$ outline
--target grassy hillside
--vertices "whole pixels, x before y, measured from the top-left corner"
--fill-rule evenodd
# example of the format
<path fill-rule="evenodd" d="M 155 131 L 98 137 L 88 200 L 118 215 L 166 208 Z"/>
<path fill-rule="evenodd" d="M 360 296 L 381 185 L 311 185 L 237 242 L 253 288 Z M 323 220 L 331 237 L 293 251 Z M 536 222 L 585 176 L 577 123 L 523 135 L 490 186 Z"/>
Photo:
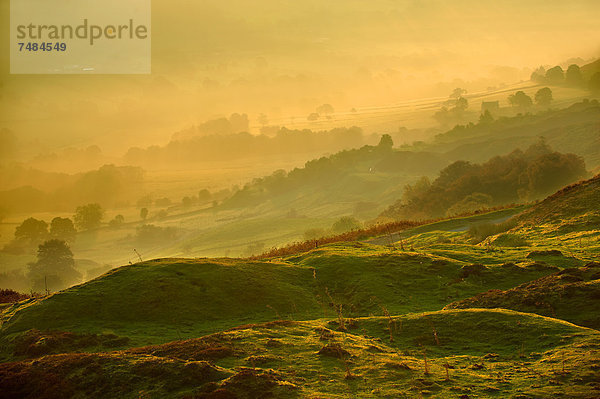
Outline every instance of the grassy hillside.
<path fill-rule="evenodd" d="M 125 398 L 152 397 L 243 398 L 270 397 L 292 398 L 309 397 L 458 397 L 462 395 L 481 397 L 553 397 L 564 395 L 574 398 L 587 398 L 599 389 L 597 381 L 598 358 L 594 355 L 600 348 L 600 334 L 596 331 L 578 327 L 568 323 L 533 315 L 503 310 L 452 310 L 387 318 L 372 317 L 347 320 L 347 330 L 339 331 L 339 323 L 325 319 L 305 322 L 280 322 L 242 327 L 197 339 L 107 353 L 57 355 L 1 365 L 0 398 L 13 396 L 45 398 L 69 396 L 76 392 L 89 397 L 119 396 Z"/>
<path fill-rule="evenodd" d="M 503 308 L 544 315 L 569 321 L 579 325 L 596 329 L 600 329 L 600 316 L 597 312 L 597 302 L 600 297 L 600 263 L 591 263 L 583 268 L 571 268 L 565 269 L 560 272 L 525 283 L 509 290 L 491 290 L 468 299 L 452 303 L 446 306 L 445 309 L 480 308 Z"/>
<path fill-rule="evenodd" d="M 458 126 L 443 134 L 438 135 L 433 143 L 419 146 L 421 150 L 445 153 L 450 159 L 458 159 L 476 162 L 483 162 L 494 156 L 507 153 L 517 148 L 525 148 L 537 141 L 540 136 L 544 137 L 550 146 L 566 153 L 574 153 L 583 157 L 588 167 L 594 169 L 600 165 L 600 145 L 597 134 L 597 125 L 600 120 L 600 107 L 597 100 L 588 101 L 584 100 L 567 108 L 532 114 L 519 115 L 508 118 L 499 118 L 489 124 L 479 124 L 472 126 Z"/>
<path fill-rule="evenodd" d="M 229 398 L 282 397 L 486 397 L 539 398 L 554 397 L 595 398 L 600 391 L 597 377 L 600 361 L 600 333 L 597 329 L 598 267 L 594 261 L 600 252 L 600 230 L 594 220 L 599 187 L 597 177 L 564 189 L 536 204 L 428 224 L 370 240 L 331 244 L 290 255 L 254 261 L 247 259 L 159 259 L 122 267 L 89 282 L 43 298 L 30 299 L 2 308 L 0 333 L 0 397 L 166 397 Z"/>
<path fill-rule="evenodd" d="M 587 223 L 578 223 L 581 228 L 587 228 L 594 227 L 594 222 L 600 222 L 600 210 L 597 205 L 600 203 L 600 174 L 590 179 L 574 184 L 564 188 L 530 209 L 522 213 L 518 219 L 525 224 L 533 225 L 543 222 L 551 224 L 561 225 L 569 219 L 576 219 L 573 221 L 580 221 L 580 218 L 585 217 Z"/>
<path fill-rule="evenodd" d="M 339 308 L 345 317 L 353 317 L 439 310 L 449 302 L 467 298 L 490 289 L 506 289 L 550 273 L 552 269 L 524 269 L 520 274 L 498 266 L 486 276 L 465 274 L 466 262 L 412 252 L 406 252 L 358 243 L 343 243 L 328 246 L 285 259 L 257 262 L 236 259 L 156 260 L 123 267 L 82 285 L 74 287 L 42 299 L 32 299 L 4 309 L 0 339 L 6 345 L 4 355 L 9 356 L 16 337 L 33 328 L 44 331 L 54 330 L 93 334 L 113 334 L 131 339 L 130 345 L 140 345 L 196 336 L 247 323 L 263 322 L 275 319 L 304 320 L 337 315 Z"/>

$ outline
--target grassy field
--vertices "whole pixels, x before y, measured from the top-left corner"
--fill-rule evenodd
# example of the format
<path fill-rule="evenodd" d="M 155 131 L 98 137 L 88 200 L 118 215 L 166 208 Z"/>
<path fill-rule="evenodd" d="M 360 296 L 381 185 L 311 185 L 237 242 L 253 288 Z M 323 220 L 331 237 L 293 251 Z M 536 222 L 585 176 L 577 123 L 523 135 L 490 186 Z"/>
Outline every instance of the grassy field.
<path fill-rule="evenodd" d="M 268 397 L 294 398 L 307 397 L 347 398 L 356 397 L 492 397 L 554 397 L 589 398 L 598 393 L 599 388 L 597 377 L 600 336 L 598 332 L 554 319 L 506 310 L 454 310 L 389 317 L 369 317 L 344 320 L 345 328 L 341 329 L 338 321 L 324 319 L 302 322 L 285 321 L 244 326 L 201 338 L 114 352 L 62 354 L 0 365 L 4 395 L 46 398 L 76 394 L 87 397 L 228 397 L 245 398 Z"/>

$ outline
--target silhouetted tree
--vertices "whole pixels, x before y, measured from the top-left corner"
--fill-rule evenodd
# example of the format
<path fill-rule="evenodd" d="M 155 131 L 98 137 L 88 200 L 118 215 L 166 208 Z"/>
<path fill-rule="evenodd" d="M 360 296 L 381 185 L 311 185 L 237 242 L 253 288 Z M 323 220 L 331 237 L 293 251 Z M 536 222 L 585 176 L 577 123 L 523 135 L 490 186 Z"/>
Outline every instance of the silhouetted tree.
<path fill-rule="evenodd" d="M 121 226 L 124 222 L 124 216 L 120 214 L 118 214 L 110 221 L 109 222 L 109 226 L 114 228 L 117 227 Z"/>
<path fill-rule="evenodd" d="M 580 69 L 578 65 L 573 64 L 568 67 L 565 76 L 565 83 L 570 86 L 577 87 L 582 87 L 584 84 L 584 79 Z"/>
<path fill-rule="evenodd" d="M 538 90 L 535 95 L 535 101 L 538 105 L 543 106 L 549 106 L 552 101 L 553 101 L 553 97 L 551 89 L 547 87 Z"/>
<path fill-rule="evenodd" d="M 468 107 L 468 100 L 462 96 L 458 98 L 456 102 L 455 109 L 459 112 L 465 112 Z"/>
<path fill-rule="evenodd" d="M 509 103 L 514 107 L 516 107 L 524 109 L 531 107 L 533 103 L 532 99 L 526 94 L 522 91 L 517 91 L 517 92 L 509 96 L 508 99 Z"/>
<path fill-rule="evenodd" d="M 454 102 L 454 106 L 450 109 L 446 106 L 444 106 L 438 111 L 434 114 L 434 119 L 443 126 L 462 121 L 465 112 L 468 107 L 468 100 L 460 95 Z"/>
<path fill-rule="evenodd" d="M 49 290 L 57 290 L 65 288 L 80 281 L 82 276 L 75 268 L 75 263 L 73 258 L 73 254 L 65 241 L 53 239 L 45 242 L 38 247 L 37 261 L 29 264 L 29 271 L 28 276 L 32 283 L 34 291 L 41 292 L 45 290 L 47 285 Z"/>
<path fill-rule="evenodd" d="M 104 211 L 100 205 L 96 203 L 93 203 L 82 206 L 77 207 L 74 217 L 74 221 L 76 226 L 81 230 L 89 230 L 100 227 L 102 220 L 104 216 Z"/>
<path fill-rule="evenodd" d="M 39 244 L 42 241 L 47 238 L 48 234 L 48 225 L 45 221 L 32 218 L 28 218 L 20 225 L 16 228 L 15 233 L 15 239 L 28 241 L 30 244 L 35 245 Z"/>
<path fill-rule="evenodd" d="M 318 113 L 320 115 L 326 115 L 326 116 L 331 114 L 334 113 L 334 109 L 332 105 L 328 104 L 323 104 L 316 108 L 316 113 Z"/>
<path fill-rule="evenodd" d="M 556 85 L 563 84 L 565 80 L 564 73 L 563 69 L 559 66 L 555 66 L 547 71 L 546 74 L 546 79 L 549 84 L 554 84 Z"/>
<path fill-rule="evenodd" d="M 387 150 L 391 150 L 393 146 L 393 141 L 392 137 L 388 134 L 384 134 L 383 136 L 382 134 L 380 141 L 378 145 L 378 148 Z"/>
<path fill-rule="evenodd" d="M 547 83 L 546 76 L 546 72 L 543 66 L 541 66 L 535 70 L 531 75 L 530 79 L 535 82 L 543 84 Z"/>
<path fill-rule="evenodd" d="M 492 115 L 489 111 L 490 110 L 485 110 L 485 112 L 481 114 L 479 120 L 479 124 L 483 124 L 482 125 L 493 123 L 494 119 Z"/>
<path fill-rule="evenodd" d="M 140 211 L 140 218 L 145 221 L 148 215 L 148 209 L 146 208 L 142 208 Z"/>
<path fill-rule="evenodd" d="M 52 238 L 59 239 L 69 242 L 74 241 L 77 233 L 74 225 L 71 219 L 67 218 L 56 217 L 51 221 L 50 228 L 50 235 Z"/>
<path fill-rule="evenodd" d="M 310 121 L 315 121 L 319 119 L 319 114 L 315 112 L 308 115 L 307 120 Z"/>
<path fill-rule="evenodd" d="M 191 207 L 193 203 L 192 198 L 188 196 L 184 196 L 186 197 L 182 198 L 182 206 L 186 208 Z"/>
<path fill-rule="evenodd" d="M 463 95 L 467 93 L 467 90 L 460 88 L 455 88 L 452 92 L 449 97 L 451 98 L 458 99 L 462 97 Z"/>

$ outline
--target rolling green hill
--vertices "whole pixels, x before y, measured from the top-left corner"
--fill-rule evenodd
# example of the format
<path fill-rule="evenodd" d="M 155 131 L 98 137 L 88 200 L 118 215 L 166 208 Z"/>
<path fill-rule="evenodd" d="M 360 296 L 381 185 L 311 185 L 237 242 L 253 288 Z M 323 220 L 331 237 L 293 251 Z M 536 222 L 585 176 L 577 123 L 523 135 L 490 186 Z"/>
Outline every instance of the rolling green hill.
<path fill-rule="evenodd" d="M 519 273 L 498 266 L 487 276 L 464 276 L 465 262 L 413 252 L 404 252 L 358 243 L 343 243 L 328 246 L 286 259 L 258 262 L 234 259 L 162 259 L 122 267 L 94 280 L 41 299 L 34 299 L 14 305 L 3 312 L 0 340 L 6 344 L 4 356 L 10 356 L 10 349 L 19 335 L 33 328 L 44 331 L 53 330 L 92 334 L 113 334 L 130 339 L 130 346 L 166 342 L 173 339 L 193 337 L 248 323 L 264 322 L 275 319 L 302 320 L 336 316 L 339 308 L 345 317 L 354 317 L 439 310 L 449 302 L 466 298 L 490 289 L 506 289 L 550 273 L 552 269 L 524 269 Z"/>
<path fill-rule="evenodd" d="M 119 396 L 125 398 L 153 397 L 238 398 L 276 397 L 281 398 L 319 397 L 337 398 L 360 397 L 405 397 L 422 396 L 445 397 L 554 397 L 565 395 L 571 398 L 590 398 L 600 387 L 597 380 L 598 358 L 594 355 L 600 348 L 600 333 L 554 319 L 506 310 L 453 310 L 392 317 L 371 317 L 346 320 L 347 328 L 340 332 L 338 322 L 323 320 L 300 322 L 285 321 L 246 326 L 191 340 L 107 353 L 52 355 L 40 359 L 0 364 L 0 397 L 26 397 L 47 398 L 77 395 L 89 397 Z"/>

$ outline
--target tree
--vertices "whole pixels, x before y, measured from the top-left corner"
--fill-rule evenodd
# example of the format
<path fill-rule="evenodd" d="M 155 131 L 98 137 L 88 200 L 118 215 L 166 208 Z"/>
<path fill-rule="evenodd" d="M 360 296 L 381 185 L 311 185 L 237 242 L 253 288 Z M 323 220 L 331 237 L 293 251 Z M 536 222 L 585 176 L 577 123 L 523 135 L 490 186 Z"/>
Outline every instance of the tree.
<path fill-rule="evenodd" d="M 522 91 L 517 91 L 516 93 L 509 96 L 508 99 L 510 104 L 514 107 L 523 108 L 523 109 L 531 107 L 533 103 L 532 99 Z"/>
<path fill-rule="evenodd" d="M 542 156 L 538 158 L 530 164 L 527 170 L 527 177 L 529 184 L 529 189 L 531 193 L 537 196 L 545 196 L 554 192 L 559 188 L 576 181 L 587 174 L 584 159 L 574 154 L 563 154 L 554 152 Z"/>
<path fill-rule="evenodd" d="M 449 101 L 449 103 L 454 103 L 454 106 L 451 108 L 449 110 L 447 106 L 442 106 L 442 108 L 434 114 L 434 119 L 443 126 L 450 125 L 448 124 L 459 122 L 463 119 L 464 113 L 468 107 L 468 100 L 461 96 L 454 101 Z M 463 90 L 461 89 L 455 89 L 458 90 Z"/>
<path fill-rule="evenodd" d="M 452 98 L 458 99 L 462 97 L 463 95 L 467 93 L 467 90 L 460 88 L 455 88 L 449 97 Z"/>
<path fill-rule="evenodd" d="M 314 121 L 318 120 L 320 116 L 319 114 L 315 112 L 308 115 L 307 120 L 310 121 Z"/>
<path fill-rule="evenodd" d="M 543 66 L 541 66 L 535 70 L 531 75 L 530 80 L 539 83 L 543 84 L 547 82 L 545 75 L 546 77 L 546 71 Z"/>
<path fill-rule="evenodd" d="M 71 219 L 67 218 L 56 217 L 51 221 L 50 228 L 50 235 L 52 238 L 59 239 L 69 242 L 74 241 L 77 233 L 74 225 Z"/>
<path fill-rule="evenodd" d="M 144 207 L 140 211 L 140 218 L 145 221 L 148 215 L 148 209 Z"/>
<path fill-rule="evenodd" d="M 552 101 L 553 101 L 553 97 L 551 89 L 547 87 L 538 90 L 535 95 L 535 101 L 538 105 L 543 106 L 549 106 Z"/>
<path fill-rule="evenodd" d="M 192 206 L 193 204 L 192 198 L 188 196 L 186 196 L 182 198 L 182 203 L 183 207 L 188 208 Z"/>
<path fill-rule="evenodd" d="M 495 120 L 489 110 L 485 110 L 485 112 L 481 114 L 479 120 L 479 124 L 484 125 L 492 123 Z"/>
<path fill-rule="evenodd" d="M 563 69 L 559 66 L 555 66 L 547 71 L 546 74 L 546 79 L 549 84 L 553 84 L 557 85 L 559 84 L 563 84 L 565 79 Z"/>
<path fill-rule="evenodd" d="M 573 64 L 568 67 L 566 72 L 565 79 L 565 83 L 570 86 L 576 87 L 580 87 L 584 85 L 584 79 L 581 71 L 578 65 Z"/>
<path fill-rule="evenodd" d="M 332 105 L 328 104 L 323 104 L 316 108 L 316 113 L 320 115 L 329 115 L 333 113 L 334 113 L 334 109 Z"/>
<path fill-rule="evenodd" d="M 490 207 L 493 202 L 493 199 L 491 195 L 480 193 L 473 193 L 468 195 L 461 200 L 450 207 L 446 212 L 446 216 L 450 217 L 456 215 L 465 214 Z"/>
<path fill-rule="evenodd" d="M 118 214 L 109 222 L 109 226 L 115 228 L 121 226 L 124 222 L 124 216 L 120 214 Z"/>
<path fill-rule="evenodd" d="M 29 264 L 29 278 L 32 283 L 34 291 L 44 291 L 46 287 L 50 290 L 57 290 L 65 288 L 80 281 L 82 276 L 75 268 L 75 263 L 73 258 L 73 254 L 65 241 L 55 239 L 51 239 L 38 246 L 37 261 Z"/>
<path fill-rule="evenodd" d="M 392 151 L 391 150 L 393 146 L 393 141 L 392 137 L 388 134 L 383 134 L 378 145 L 378 148 Z"/>
<path fill-rule="evenodd" d="M 42 220 L 38 220 L 34 218 L 28 218 L 20 225 L 16 228 L 15 233 L 15 238 L 18 240 L 24 240 L 29 241 L 30 244 L 35 245 L 39 244 L 43 240 L 48 236 L 48 224 Z"/>
<path fill-rule="evenodd" d="M 465 111 L 468 107 L 468 100 L 462 96 L 458 98 L 456 102 L 455 108 L 458 113 L 461 113 Z"/>
<path fill-rule="evenodd" d="M 102 219 L 104 218 L 104 211 L 100 205 L 96 203 L 94 203 L 81 206 L 77 207 L 74 217 L 75 225 L 81 230 L 89 230 L 100 227 Z"/>

